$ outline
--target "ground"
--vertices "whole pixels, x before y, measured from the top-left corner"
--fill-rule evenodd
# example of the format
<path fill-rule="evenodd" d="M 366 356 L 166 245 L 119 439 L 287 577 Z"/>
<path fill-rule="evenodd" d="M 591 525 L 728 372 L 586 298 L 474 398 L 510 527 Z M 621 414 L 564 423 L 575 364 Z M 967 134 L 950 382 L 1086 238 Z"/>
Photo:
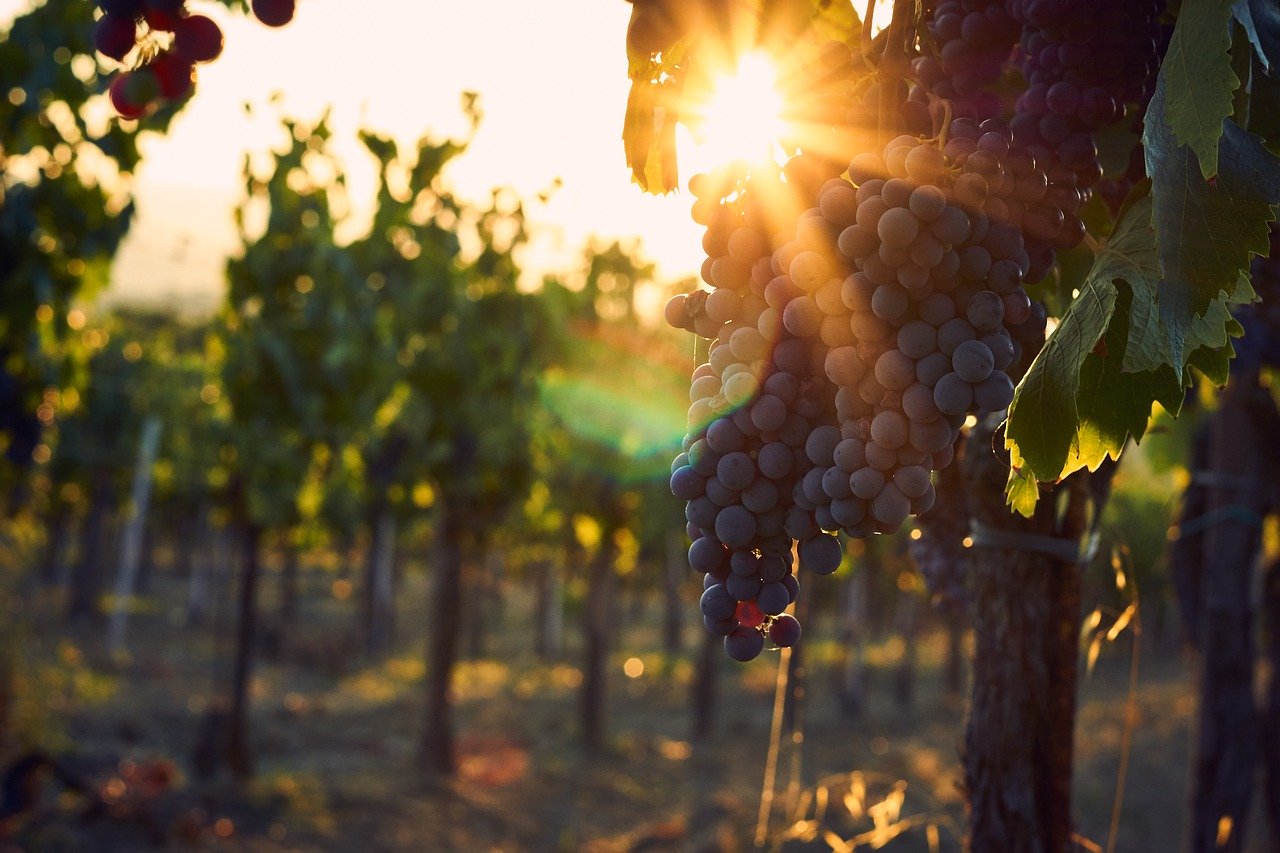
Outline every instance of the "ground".
<path fill-rule="evenodd" d="M 530 590 L 511 581 L 501 612 L 489 607 L 485 654 L 463 661 L 456 676 L 461 774 L 450 782 L 426 780 L 415 768 L 416 739 L 421 726 L 425 581 L 410 572 L 399 595 L 401 636 L 394 656 L 372 664 L 353 651 L 355 601 L 340 598 L 349 588 L 312 569 L 298 626 L 279 652 L 260 663 L 252 681 L 256 778 L 247 785 L 225 776 L 198 781 L 191 762 L 201 725 L 228 675 L 232 619 L 226 601 L 204 625 L 188 626 L 184 613 L 185 582 L 162 568 L 130 629 L 131 660 L 114 664 L 99 658 L 100 634 L 82 632 L 76 641 L 37 637 L 32 649 L 54 649 L 92 684 L 56 720 L 66 728 L 61 755 L 95 784 L 116 786 L 118 819 L 71 820 L 81 801 L 69 795 L 42 804 L 43 813 L 17 830 L 29 849 L 133 849 L 146 843 L 148 824 L 174 847 L 261 850 L 712 850 L 751 847 L 769 747 L 777 653 L 744 666 L 723 660 L 716 735 L 705 743 L 690 740 L 690 656 L 672 661 L 658 651 L 659 602 L 619 601 L 621 632 L 612 661 L 608 746 L 597 755 L 586 755 L 577 741 L 577 666 L 573 614 L 567 619 L 565 656 L 546 662 L 534 655 Z M 943 634 L 934 631 L 923 640 L 916 700 L 909 709 L 894 703 L 890 670 L 901 643 L 892 637 L 871 645 L 870 707 L 858 718 L 843 717 L 833 687 L 837 652 L 830 613 L 813 618 L 802 746 L 782 744 L 771 839 L 790 837 L 786 849 L 824 850 L 859 833 L 894 850 L 957 850 L 953 831 L 963 820 L 957 752 L 964 708 L 942 692 Z M 1179 847 L 1193 712 L 1188 663 L 1173 643 L 1147 640 L 1141 652 L 1134 735 L 1115 850 L 1173 851 Z M 1081 683 L 1075 806 L 1081 838 L 1105 848 L 1116 794 L 1130 670 L 1128 638 L 1103 651 L 1095 671 Z M 137 779 L 157 761 L 177 771 L 173 786 L 149 800 Z M 691 650 L 702 638 L 690 623 L 685 640 Z M 272 610 L 270 574 L 262 609 Z"/>

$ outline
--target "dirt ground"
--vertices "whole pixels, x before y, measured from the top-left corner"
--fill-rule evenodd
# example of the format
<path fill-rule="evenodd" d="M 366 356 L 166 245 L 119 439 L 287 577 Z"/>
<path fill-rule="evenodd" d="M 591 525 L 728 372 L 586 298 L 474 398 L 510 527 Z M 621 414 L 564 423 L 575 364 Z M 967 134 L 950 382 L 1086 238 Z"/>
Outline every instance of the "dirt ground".
<path fill-rule="evenodd" d="M 608 747 L 588 756 L 578 743 L 575 621 L 568 615 L 565 655 L 547 662 L 532 653 L 531 591 L 514 583 L 484 636 L 484 653 L 463 661 L 456 675 L 460 778 L 447 783 L 427 781 L 415 768 L 415 748 L 423 713 L 424 580 L 411 574 L 402 590 L 397 653 L 371 664 L 352 651 L 354 600 L 340 600 L 347 588 L 313 572 L 297 628 L 276 653 L 261 660 L 252 680 L 256 776 L 247 784 L 224 776 L 201 781 L 192 770 L 202 724 L 228 676 L 231 620 L 227 604 L 204 626 L 185 624 L 182 583 L 160 572 L 130 629 L 131 661 L 112 665 L 99 658 L 100 639 L 90 632 L 57 653 L 72 656 L 98 687 L 96 696 L 65 708 L 66 762 L 119 800 L 106 816 L 83 818 L 73 794 L 42 802 L 41 811 L 14 834 L 21 850 L 146 849 L 538 851 L 734 850 L 752 847 L 769 749 L 778 659 L 776 652 L 746 666 L 722 661 L 715 737 L 704 743 L 690 740 L 689 689 L 692 651 L 702 638 L 690 603 L 685 657 L 672 660 L 659 653 L 659 602 L 620 606 L 622 629 L 611 661 Z M 833 685 L 838 656 L 829 614 L 810 625 L 803 738 L 781 743 L 768 841 L 789 850 L 825 850 L 852 838 L 890 850 L 957 850 L 955 829 L 963 820 L 957 754 L 963 719 L 963 705 L 942 695 L 943 634 L 923 639 L 915 701 L 909 708 L 894 703 L 891 672 L 902 645 L 892 637 L 870 646 L 869 705 L 854 719 L 842 714 Z M 1180 847 L 1193 706 L 1185 658 L 1142 648 L 1134 724 L 1116 851 L 1172 851 Z M 1077 741 L 1076 809 L 1082 845 L 1106 847 L 1120 770 L 1131 648 L 1126 638 L 1107 650 L 1082 688 Z M 139 779 L 159 765 L 167 775 L 152 797 Z"/>

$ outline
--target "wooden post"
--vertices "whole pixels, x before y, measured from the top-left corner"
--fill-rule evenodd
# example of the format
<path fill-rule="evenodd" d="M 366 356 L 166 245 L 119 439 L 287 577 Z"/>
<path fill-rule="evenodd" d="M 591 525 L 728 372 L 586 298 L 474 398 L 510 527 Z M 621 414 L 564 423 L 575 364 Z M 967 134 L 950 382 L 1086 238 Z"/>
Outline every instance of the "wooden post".
<path fill-rule="evenodd" d="M 116 582 L 114 606 L 109 625 L 107 643 L 109 654 L 115 657 L 124 654 L 128 618 L 137 581 L 143 541 L 153 480 L 153 469 L 158 449 L 162 423 L 157 416 L 148 416 L 143 425 L 133 479 L 129 516 L 122 539 L 120 559 Z"/>
<path fill-rule="evenodd" d="M 252 670 L 257 624 L 257 599 L 260 570 L 260 550 L 261 528 L 253 521 L 244 521 L 242 527 L 243 565 L 239 598 L 235 658 L 232 682 L 231 705 L 227 743 L 227 757 L 230 768 L 238 777 L 247 778 L 253 774 L 253 761 L 249 738 L 249 708 L 251 700 L 249 685 Z"/>

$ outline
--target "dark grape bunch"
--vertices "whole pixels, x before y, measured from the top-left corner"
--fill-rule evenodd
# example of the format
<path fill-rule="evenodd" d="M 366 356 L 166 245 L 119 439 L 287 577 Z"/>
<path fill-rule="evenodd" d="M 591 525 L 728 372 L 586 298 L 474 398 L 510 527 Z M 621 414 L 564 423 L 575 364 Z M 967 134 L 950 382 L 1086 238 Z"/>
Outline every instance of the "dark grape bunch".
<path fill-rule="evenodd" d="M 1094 134 L 1142 109 L 1154 90 L 1161 38 L 1158 20 L 1165 0 L 1138 0 L 1129 4 L 1099 0 L 1008 0 L 1008 12 L 1023 27 L 1016 62 L 1029 87 L 1017 98 L 1016 113 L 1011 123 L 1016 142 L 1042 165 L 1055 192 L 1067 197 L 1072 188 L 1084 197 L 1103 177 Z M 1077 216 L 1069 215 L 1064 228 L 1052 242 L 1059 248 L 1077 246 L 1084 236 L 1084 227 Z"/>
<path fill-rule="evenodd" d="M 1005 170 L 1001 157 L 965 154 L 962 163 L 947 157 L 936 145 L 905 134 L 889 143 L 883 157 L 861 154 L 848 166 L 855 183 L 832 177 L 818 187 L 818 207 L 783 218 L 797 223 L 793 236 L 771 240 L 764 237 L 779 205 L 760 206 L 756 199 L 787 197 L 778 176 L 753 175 L 749 191 L 703 175 L 693 181 L 695 219 L 707 224 L 705 278 L 715 289 L 677 296 L 667 307 L 668 321 L 713 340 L 707 363 L 694 372 L 687 444 L 673 468 L 672 491 L 688 501 L 691 565 L 708 574 L 702 607 L 709 631 L 725 634 L 730 655 L 749 660 L 763 647 L 763 634 L 790 601 L 770 583 L 787 583 L 791 540 L 799 540 L 800 565 L 821 574 L 835 570 L 842 554 L 835 531 L 858 537 L 897 531 L 908 516 L 929 510 L 935 495 L 930 473 L 948 466 L 960 427 L 970 412 L 1003 411 L 1013 397 L 1011 370 L 1022 361 L 1022 342 L 1043 336 L 1044 313 L 1036 314 L 1021 284 L 1030 262 L 1007 211 L 1029 171 Z M 981 133 L 1009 144 L 1008 130 L 987 122 Z"/>
<path fill-rule="evenodd" d="M 843 551 L 836 537 L 819 530 L 811 514 L 796 506 L 794 495 L 815 463 L 808 447 L 812 433 L 834 420 L 830 390 L 820 375 L 825 348 L 790 334 L 782 322 L 782 302 L 768 289 L 777 276 L 768 230 L 790 190 L 781 171 L 758 170 L 748 177 L 729 168 L 716 175 L 695 176 L 690 185 L 696 197 L 694 218 L 706 226 L 704 278 L 715 289 L 678 295 L 667 306 L 668 321 L 712 340 L 708 362 L 695 369 L 690 393 L 689 428 L 683 451 L 672 464 L 671 491 L 687 501 L 690 566 L 706 575 L 701 607 L 707 630 L 724 637 L 728 655 L 744 662 L 758 656 L 767 639 L 780 648 L 795 644 L 801 630 L 797 619 L 783 612 L 795 599 L 798 589 L 791 543 L 800 539 L 800 565 L 819 575 L 835 571 Z M 818 167 L 811 161 L 799 161 L 790 171 L 798 185 Z"/>
<path fill-rule="evenodd" d="M 946 100 L 951 106 L 953 116 L 973 119 L 979 121 L 1000 116 L 1003 110 L 1000 98 L 989 88 L 999 79 L 1022 30 L 1006 9 L 1005 0 L 945 0 L 936 6 L 928 27 L 934 38 L 935 55 L 922 56 L 913 61 L 913 70 L 932 94 Z"/>
<path fill-rule="evenodd" d="M 672 491 L 687 501 L 691 565 L 707 575 L 701 608 L 709 631 L 725 636 L 728 653 L 741 661 L 755 657 L 779 624 L 796 588 L 789 549 L 797 540 L 800 566 L 821 573 L 834 571 L 842 556 L 837 533 L 859 538 L 898 530 L 909 517 L 926 515 L 918 549 L 939 600 L 953 604 L 962 596 L 962 565 L 955 552 L 967 524 L 957 508 L 928 515 L 938 499 L 934 475 L 949 468 L 966 418 L 1006 410 L 1019 378 L 1045 340 L 1045 309 L 1026 294 L 1025 283 L 1041 280 L 1053 266 L 1057 249 L 1077 246 L 1085 236 L 1080 211 L 1101 176 L 1094 133 L 1145 104 L 1156 64 L 1157 0 L 1122 5 L 1086 0 L 1085 10 L 1061 0 L 941 0 L 929 22 L 935 44 L 912 62 L 912 86 L 886 73 L 860 78 L 839 47 L 824 51 L 823 115 L 835 114 L 828 97 L 846 83 L 845 143 L 862 145 L 869 134 L 892 140 L 878 152 L 857 154 L 847 166 L 802 154 L 781 170 L 732 168 L 693 180 L 694 219 L 705 226 L 703 279 L 712 289 L 680 295 L 668 305 L 667 320 L 711 341 L 709 361 L 694 373 L 688 437 L 672 471 Z M 1009 112 L 994 86 L 1014 63 L 1031 85 Z"/>
<path fill-rule="evenodd" d="M 110 102 L 122 118 L 137 119 L 164 103 L 180 101 L 190 94 L 195 84 L 195 65 L 214 61 L 221 53 L 224 45 L 223 34 L 217 23 L 206 16 L 188 14 L 185 0 L 97 0 L 103 14 L 95 25 L 94 44 L 97 51 L 116 62 L 132 66 L 116 74 L 109 88 Z M 255 17 L 268 26 L 283 26 L 293 18 L 296 0 L 254 0 L 252 7 Z"/>

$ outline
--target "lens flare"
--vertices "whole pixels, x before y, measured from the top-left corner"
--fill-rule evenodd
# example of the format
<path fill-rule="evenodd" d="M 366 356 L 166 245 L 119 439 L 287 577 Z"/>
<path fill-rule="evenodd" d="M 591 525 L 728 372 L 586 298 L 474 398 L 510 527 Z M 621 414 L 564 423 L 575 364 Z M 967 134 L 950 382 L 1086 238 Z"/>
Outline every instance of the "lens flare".
<path fill-rule="evenodd" d="M 783 118 L 784 100 L 779 90 L 777 68 L 764 53 L 747 53 L 740 58 L 733 72 L 717 77 L 714 82 L 710 99 L 699 112 L 697 132 L 707 157 L 721 163 L 739 160 L 750 162 L 776 158 L 780 140 L 786 129 Z"/>

